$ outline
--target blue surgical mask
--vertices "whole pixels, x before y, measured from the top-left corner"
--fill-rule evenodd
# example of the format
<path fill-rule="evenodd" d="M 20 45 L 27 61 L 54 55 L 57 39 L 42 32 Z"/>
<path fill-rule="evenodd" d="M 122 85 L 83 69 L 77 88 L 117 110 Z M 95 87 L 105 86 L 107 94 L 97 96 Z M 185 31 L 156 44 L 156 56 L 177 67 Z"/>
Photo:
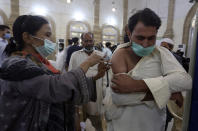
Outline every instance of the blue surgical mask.
<path fill-rule="evenodd" d="M 87 53 L 92 53 L 94 51 L 94 47 L 92 46 L 87 46 L 82 49 Z"/>
<path fill-rule="evenodd" d="M 5 33 L 4 38 L 5 39 L 10 39 L 11 38 L 11 34 L 9 33 Z"/>
<path fill-rule="evenodd" d="M 34 46 L 36 50 L 41 56 L 45 58 L 54 52 L 56 47 L 56 43 L 54 43 L 51 41 L 47 39 L 44 39 L 44 40 L 40 38 L 33 36 L 33 37 L 44 41 L 44 45 L 40 46 L 36 47 L 38 46 Z"/>
<path fill-rule="evenodd" d="M 135 54 L 141 57 L 149 55 L 151 52 L 152 54 L 153 49 L 154 51 L 155 46 L 153 45 L 154 46 L 150 46 L 146 48 L 144 48 L 144 47 L 140 45 L 135 43 L 136 42 L 132 42 L 132 46 L 131 47 Z"/>

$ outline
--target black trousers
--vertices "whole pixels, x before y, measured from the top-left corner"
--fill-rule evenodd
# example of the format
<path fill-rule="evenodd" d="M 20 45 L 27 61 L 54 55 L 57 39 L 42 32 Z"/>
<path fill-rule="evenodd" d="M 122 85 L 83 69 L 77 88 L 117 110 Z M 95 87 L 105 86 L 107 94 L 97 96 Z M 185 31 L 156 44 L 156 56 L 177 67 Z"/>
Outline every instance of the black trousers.
<path fill-rule="evenodd" d="M 172 119 L 173 117 L 171 113 L 169 111 L 166 105 L 166 118 L 165 131 L 167 130 L 168 124 Z"/>

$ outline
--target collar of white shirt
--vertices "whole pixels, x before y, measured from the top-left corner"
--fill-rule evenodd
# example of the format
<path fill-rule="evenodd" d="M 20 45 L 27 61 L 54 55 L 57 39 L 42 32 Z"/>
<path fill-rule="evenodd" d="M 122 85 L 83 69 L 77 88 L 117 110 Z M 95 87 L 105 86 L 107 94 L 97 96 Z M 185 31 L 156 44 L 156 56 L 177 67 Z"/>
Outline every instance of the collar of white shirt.
<path fill-rule="evenodd" d="M 0 37 L 0 41 L 3 41 L 4 39 Z"/>
<path fill-rule="evenodd" d="M 3 42 L 7 43 L 7 40 L 4 39 L 0 37 L 0 41 Z"/>
<path fill-rule="evenodd" d="M 8 41 L 3 39 L 3 38 L 0 37 L 0 42 L 3 43 L 8 44 Z"/>

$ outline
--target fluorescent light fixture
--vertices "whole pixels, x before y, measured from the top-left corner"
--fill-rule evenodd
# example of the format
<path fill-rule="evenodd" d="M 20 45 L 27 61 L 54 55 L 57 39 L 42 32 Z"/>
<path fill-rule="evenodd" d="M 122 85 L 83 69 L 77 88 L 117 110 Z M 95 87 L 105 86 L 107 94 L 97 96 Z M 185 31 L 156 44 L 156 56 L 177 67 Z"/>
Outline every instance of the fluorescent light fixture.
<path fill-rule="evenodd" d="M 78 21 L 80 21 L 84 20 L 84 14 L 82 12 L 78 11 L 79 12 L 75 12 L 74 15 L 74 19 Z"/>
<path fill-rule="evenodd" d="M 71 2 L 71 0 L 67 0 L 67 3 L 70 4 Z"/>
<path fill-rule="evenodd" d="M 115 6 L 114 8 L 113 6 L 112 11 L 115 12 L 116 10 Z"/>
<path fill-rule="evenodd" d="M 41 6 L 34 6 L 33 9 L 33 11 L 35 14 L 45 16 L 47 13 L 47 9 L 45 7 Z"/>
<path fill-rule="evenodd" d="M 116 10 L 115 3 L 116 2 L 112 1 L 112 11 L 115 12 Z"/>

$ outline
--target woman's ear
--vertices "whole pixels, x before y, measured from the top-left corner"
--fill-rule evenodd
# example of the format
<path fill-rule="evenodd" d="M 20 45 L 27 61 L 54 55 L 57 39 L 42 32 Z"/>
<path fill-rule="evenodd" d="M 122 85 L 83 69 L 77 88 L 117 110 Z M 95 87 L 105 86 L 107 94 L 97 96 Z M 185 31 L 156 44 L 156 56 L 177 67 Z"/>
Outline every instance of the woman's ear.
<path fill-rule="evenodd" d="M 27 44 L 32 44 L 32 41 L 33 39 L 29 33 L 25 32 L 23 32 L 22 37 L 23 41 Z"/>

